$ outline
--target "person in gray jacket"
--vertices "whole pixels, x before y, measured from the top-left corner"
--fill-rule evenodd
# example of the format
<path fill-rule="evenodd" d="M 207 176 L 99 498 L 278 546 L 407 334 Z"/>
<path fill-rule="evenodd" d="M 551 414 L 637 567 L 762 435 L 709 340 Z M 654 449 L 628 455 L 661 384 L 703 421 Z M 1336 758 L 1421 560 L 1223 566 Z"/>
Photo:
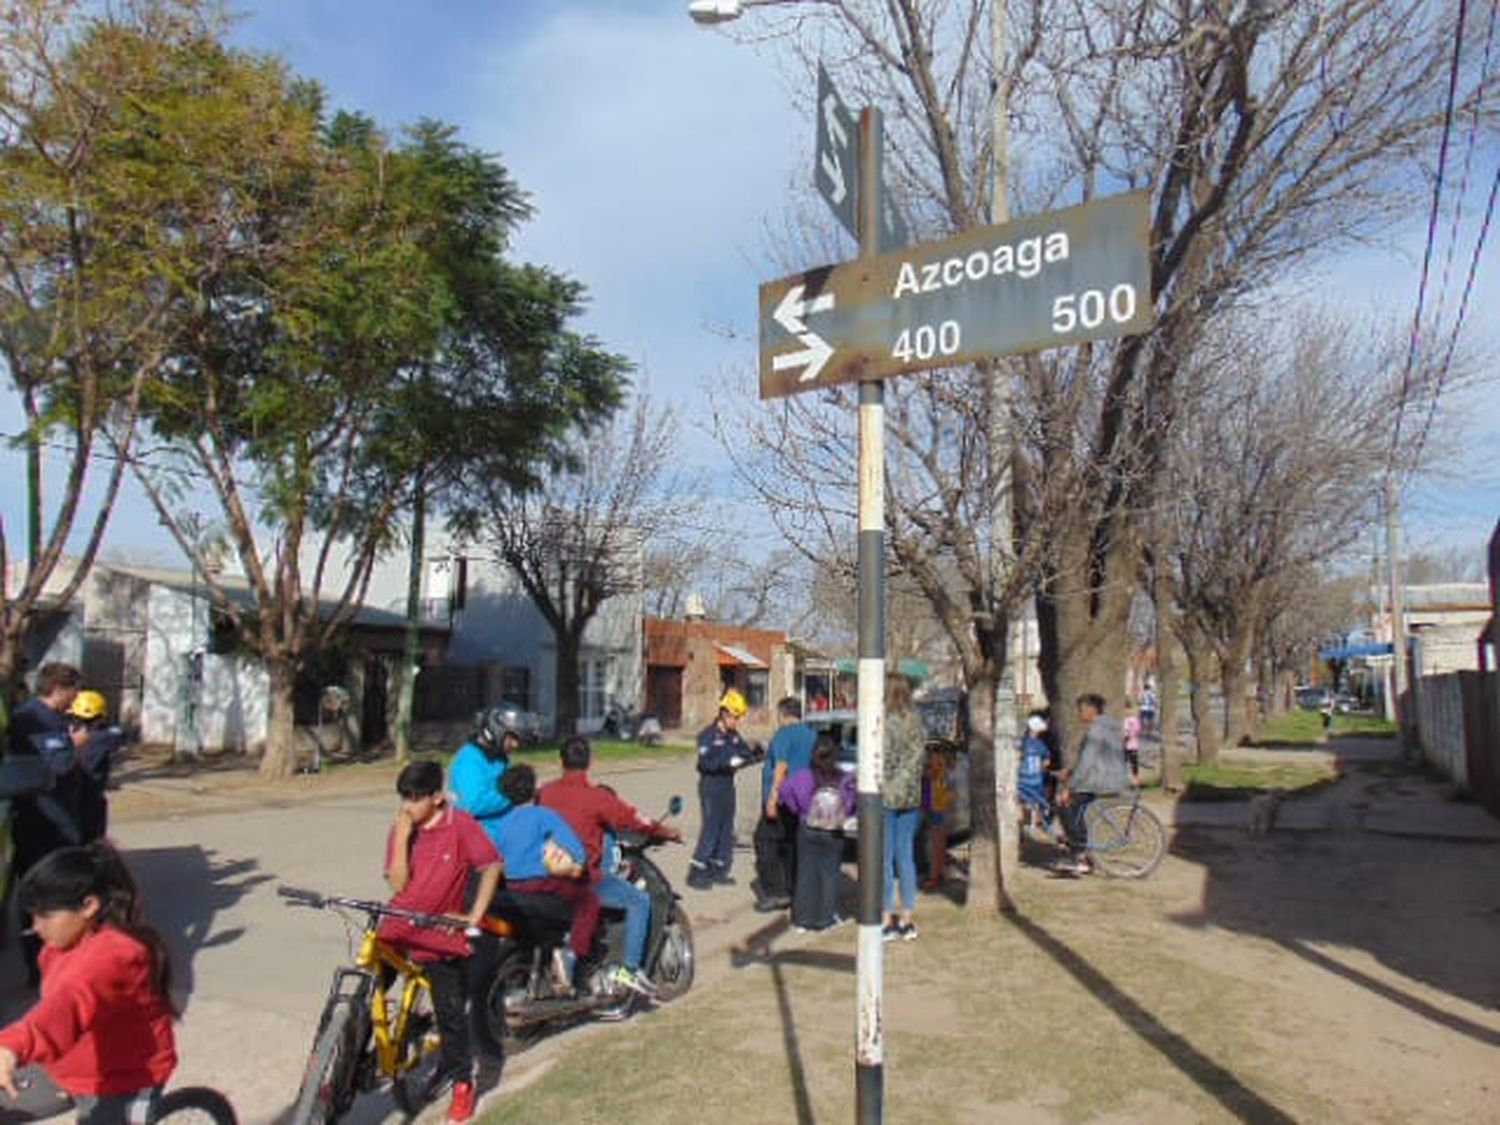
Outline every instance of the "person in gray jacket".
<path fill-rule="evenodd" d="M 1088 840 L 1085 813 L 1088 806 L 1097 796 L 1120 792 L 1130 786 L 1130 774 L 1125 757 L 1123 728 L 1118 719 L 1105 714 L 1105 700 L 1097 693 L 1085 693 L 1076 699 L 1077 716 L 1084 729 L 1075 754 L 1066 760 L 1060 773 L 1058 799 L 1067 833 L 1070 858 L 1059 869 L 1067 873 L 1081 875 L 1092 873 L 1092 866 L 1087 855 Z"/>

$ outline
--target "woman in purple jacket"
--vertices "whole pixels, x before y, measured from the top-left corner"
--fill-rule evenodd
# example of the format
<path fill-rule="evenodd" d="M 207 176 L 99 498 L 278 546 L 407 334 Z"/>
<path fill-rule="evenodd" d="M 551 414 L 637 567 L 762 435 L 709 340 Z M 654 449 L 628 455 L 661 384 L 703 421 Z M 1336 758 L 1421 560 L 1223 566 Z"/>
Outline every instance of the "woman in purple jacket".
<path fill-rule="evenodd" d="M 798 817 L 797 870 L 791 918 L 799 933 L 829 929 L 840 921 L 835 912 L 844 823 L 856 810 L 855 774 L 843 772 L 839 766 L 839 745 L 835 735 L 825 732 L 819 736 L 809 767 L 790 775 L 780 788 L 780 804 Z"/>

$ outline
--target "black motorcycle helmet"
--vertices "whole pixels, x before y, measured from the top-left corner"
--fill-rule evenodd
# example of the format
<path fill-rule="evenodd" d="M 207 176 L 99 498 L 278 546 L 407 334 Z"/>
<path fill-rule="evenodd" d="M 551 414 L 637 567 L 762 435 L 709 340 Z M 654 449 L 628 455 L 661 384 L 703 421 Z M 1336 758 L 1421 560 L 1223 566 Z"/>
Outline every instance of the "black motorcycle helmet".
<path fill-rule="evenodd" d="M 508 756 L 504 743 L 506 735 L 515 735 L 519 740 L 519 735 L 509 723 L 502 708 L 492 707 L 481 713 L 474 738 L 475 743 L 485 752 L 486 756 L 493 760 Z"/>

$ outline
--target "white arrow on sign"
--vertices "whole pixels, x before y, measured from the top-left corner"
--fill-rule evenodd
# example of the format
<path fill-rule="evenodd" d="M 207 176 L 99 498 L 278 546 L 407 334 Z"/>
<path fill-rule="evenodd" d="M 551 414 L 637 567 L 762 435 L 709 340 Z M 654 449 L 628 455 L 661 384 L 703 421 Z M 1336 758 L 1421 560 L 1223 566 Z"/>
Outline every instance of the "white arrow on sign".
<path fill-rule="evenodd" d="M 804 299 L 806 286 L 799 284 L 789 289 L 773 312 L 774 319 L 804 346 L 800 351 L 777 355 L 772 358 L 772 369 L 778 371 L 805 366 L 803 373 L 797 378 L 803 383 L 814 381 L 836 350 L 806 326 L 805 320 L 808 315 L 833 309 L 835 305 L 835 296 L 830 293 L 820 294 L 809 301 Z"/>
<path fill-rule="evenodd" d="M 830 93 L 823 101 L 823 113 L 826 132 L 831 142 L 830 149 L 822 154 L 822 169 L 830 181 L 832 193 L 831 200 L 835 205 L 842 203 L 847 194 L 847 184 L 841 164 L 833 149 L 843 150 L 848 148 L 848 136 L 838 119 L 839 102 L 836 94 Z"/>

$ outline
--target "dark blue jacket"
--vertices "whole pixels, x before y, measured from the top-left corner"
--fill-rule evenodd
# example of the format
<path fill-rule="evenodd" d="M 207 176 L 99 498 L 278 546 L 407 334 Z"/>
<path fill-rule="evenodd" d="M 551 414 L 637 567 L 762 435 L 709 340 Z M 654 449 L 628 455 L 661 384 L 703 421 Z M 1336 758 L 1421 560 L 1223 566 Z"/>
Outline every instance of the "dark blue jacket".
<path fill-rule="evenodd" d="M 697 740 L 697 767 L 700 774 L 729 776 L 734 772 L 730 762 L 733 757 L 746 758 L 750 757 L 749 747 L 738 732 L 725 731 L 716 720 L 700 733 Z"/>

